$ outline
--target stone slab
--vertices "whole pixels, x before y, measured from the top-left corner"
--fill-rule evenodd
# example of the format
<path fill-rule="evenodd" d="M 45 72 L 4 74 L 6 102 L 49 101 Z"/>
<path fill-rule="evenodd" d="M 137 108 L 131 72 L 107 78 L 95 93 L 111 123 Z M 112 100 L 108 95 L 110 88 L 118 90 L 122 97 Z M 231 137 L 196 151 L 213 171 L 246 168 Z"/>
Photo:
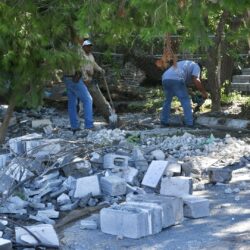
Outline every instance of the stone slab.
<path fill-rule="evenodd" d="M 156 187 L 158 184 L 165 171 L 168 164 L 168 161 L 157 160 L 153 160 L 155 161 L 152 161 L 142 181 L 142 185 L 154 188 L 156 188 Z"/>

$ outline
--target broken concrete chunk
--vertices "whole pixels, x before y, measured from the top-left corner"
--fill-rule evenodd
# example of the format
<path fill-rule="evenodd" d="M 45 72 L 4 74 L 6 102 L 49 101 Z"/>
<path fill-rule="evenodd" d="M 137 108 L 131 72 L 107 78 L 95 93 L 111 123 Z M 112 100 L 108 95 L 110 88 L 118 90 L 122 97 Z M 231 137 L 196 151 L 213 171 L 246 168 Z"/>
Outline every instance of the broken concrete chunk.
<path fill-rule="evenodd" d="M 124 179 L 125 179 L 126 182 L 132 185 L 136 184 L 136 182 L 138 182 L 137 178 L 139 171 L 135 168 L 129 167 L 127 168 L 122 170 L 122 175 L 120 176 Z"/>
<path fill-rule="evenodd" d="M 62 186 L 63 185 L 68 191 L 75 189 L 76 185 L 76 179 L 74 177 L 70 176 L 63 182 Z"/>
<path fill-rule="evenodd" d="M 69 164 L 65 165 L 62 169 L 65 175 L 65 176 L 69 177 L 70 176 L 77 177 L 82 176 L 80 177 L 89 176 L 93 172 L 91 167 L 91 163 L 88 161 L 78 157 L 77 157 L 72 160 L 71 164 Z"/>
<path fill-rule="evenodd" d="M 199 218 L 209 216 L 210 212 L 209 205 L 209 200 L 199 197 L 191 195 L 189 195 L 183 197 L 184 207 L 184 216 L 190 218 Z"/>
<path fill-rule="evenodd" d="M 25 161 L 20 158 L 17 157 L 13 159 L 8 166 L 8 168 L 5 174 L 9 176 L 17 181 L 23 181 L 32 176 L 33 176 L 33 173 L 27 169 L 27 166 Z"/>
<path fill-rule="evenodd" d="M 181 164 L 177 162 L 170 161 L 167 166 L 165 172 L 166 175 L 168 176 L 169 173 L 178 174 L 182 173 L 181 172 Z"/>
<path fill-rule="evenodd" d="M 74 198 L 81 198 L 88 194 L 88 193 L 92 193 L 92 196 L 97 196 L 101 194 L 101 188 L 100 190 L 99 180 L 97 175 L 93 175 L 93 176 L 79 178 L 76 182 L 76 189 L 74 194 Z"/>
<path fill-rule="evenodd" d="M 128 163 L 129 157 L 127 156 L 118 155 L 114 154 L 107 154 L 104 156 L 104 160 L 103 165 L 104 169 L 121 168 L 126 168 L 128 167 Z"/>
<path fill-rule="evenodd" d="M 76 202 L 69 204 L 67 204 L 60 206 L 60 209 L 59 207 L 60 211 L 71 211 L 77 208 L 79 203 L 79 200 L 75 201 Z"/>
<path fill-rule="evenodd" d="M 151 154 L 154 160 L 165 160 L 165 155 L 163 151 L 159 149 L 152 151 Z"/>
<path fill-rule="evenodd" d="M 224 168 L 209 168 L 208 171 L 209 176 L 209 180 L 210 182 L 215 184 L 216 183 L 227 183 L 231 180 L 232 176 L 232 170 Z"/>
<path fill-rule="evenodd" d="M 13 249 L 12 246 L 12 242 L 11 241 L 6 239 L 0 238 L 0 250 L 12 250 Z"/>
<path fill-rule="evenodd" d="M 67 194 L 64 193 L 62 194 L 57 198 L 57 202 L 59 206 L 71 203 L 71 199 L 70 198 Z"/>
<path fill-rule="evenodd" d="M 34 235 L 36 235 L 43 244 L 50 245 L 50 247 L 59 247 L 59 240 L 55 231 L 52 225 L 44 224 L 38 224 L 40 225 L 28 226 L 27 225 L 27 229 L 31 231 Z M 24 243 L 30 245 L 34 245 L 38 244 L 37 240 L 33 237 L 24 229 L 19 227 L 15 227 L 16 242 L 21 244 Z"/>
<path fill-rule="evenodd" d="M 80 223 L 80 228 L 83 229 L 93 230 L 97 229 L 98 226 L 97 221 L 96 221 L 93 219 L 92 219 L 86 218 L 88 219 L 81 220 Z"/>
<path fill-rule="evenodd" d="M 43 127 L 49 125 L 51 125 L 52 124 L 50 120 L 48 119 L 42 119 L 38 120 L 32 120 L 32 128 L 36 128 Z"/>
<path fill-rule="evenodd" d="M 101 177 L 100 181 L 101 189 L 105 195 L 106 194 L 113 196 L 117 196 L 121 195 L 126 194 L 126 184 L 125 180 L 116 176 L 110 176 L 106 177 Z"/>
<path fill-rule="evenodd" d="M 139 170 L 144 172 L 145 171 L 148 169 L 148 163 L 143 154 L 139 148 L 135 147 L 132 152 L 132 160 L 133 158 L 135 168 L 139 169 Z"/>
<path fill-rule="evenodd" d="M 55 223 L 55 221 L 51 219 L 46 216 L 41 216 L 35 215 L 37 216 L 31 215 L 29 215 L 29 219 L 34 220 L 38 222 L 46 223 L 47 224 L 54 225 Z"/>
<path fill-rule="evenodd" d="M 155 160 L 153 161 L 152 161 L 142 181 L 142 185 L 154 188 L 157 186 L 160 180 L 163 175 L 168 164 L 168 162 L 166 161 Z"/>
<path fill-rule="evenodd" d="M 59 218 L 59 212 L 54 210 L 55 209 L 49 209 L 45 210 L 40 210 L 37 212 L 37 216 L 43 217 L 45 216 L 49 218 L 54 219 Z"/>
<path fill-rule="evenodd" d="M 180 176 L 176 177 L 170 177 L 162 178 L 160 193 L 160 194 L 164 195 L 181 197 L 185 195 L 192 194 L 192 179 L 191 177 L 187 177 Z"/>

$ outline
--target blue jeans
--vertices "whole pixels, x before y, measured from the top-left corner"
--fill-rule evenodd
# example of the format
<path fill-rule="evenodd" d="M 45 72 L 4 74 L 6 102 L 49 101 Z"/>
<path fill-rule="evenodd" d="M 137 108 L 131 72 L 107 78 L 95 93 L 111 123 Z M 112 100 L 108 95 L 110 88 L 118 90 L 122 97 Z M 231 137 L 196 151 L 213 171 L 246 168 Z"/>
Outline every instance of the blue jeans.
<path fill-rule="evenodd" d="M 172 98 L 176 95 L 181 104 L 184 112 L 184 119 L 185 125 L 193 125 L 193 117 L 191 105 L 191 102 L 186 85 L 183 81 L 177 80 L 167 79 L 163 81 L 163 86 L 165 97 L 165 101 L 163 105 L 163 109 L 161 115 L 161 123 L 164 124 L 168 124 L 169 117 L 170 115 Z"/>
<path fill-rule="evenodd" d="M 68 77 L 64 76 L 63 79 L 67 89 L 68 103 L 68 110 L 71 127 L 73 129 L 78 129 L 80 125 L 78 120 L 77 109 L 77 99 L 78 97 L 83 104 L 84 110 L 85 129 L 86 128 L 92 128 L 93 126 L 93 101 L 91 96 L 87 88 L 82 79 L 81 79 L 76 83 L 72 81 L 72 77 Z"/>

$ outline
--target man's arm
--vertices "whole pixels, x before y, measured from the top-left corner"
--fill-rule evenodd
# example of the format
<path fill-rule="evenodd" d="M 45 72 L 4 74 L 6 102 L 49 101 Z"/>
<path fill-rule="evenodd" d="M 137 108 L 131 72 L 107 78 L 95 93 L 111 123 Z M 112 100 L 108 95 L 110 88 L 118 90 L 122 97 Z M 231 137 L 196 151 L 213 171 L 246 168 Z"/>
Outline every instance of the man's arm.
<path fill-rule="evenodd" d="M 200 91 L 201 94 L 204 99 L 207 99 L 208 97 L 208 95 L 206 91 L 199 78 L 194 76 L 192 76 L 192 80 L 195 85 L 195 87 L 196 87 L 198 91 Z"/>

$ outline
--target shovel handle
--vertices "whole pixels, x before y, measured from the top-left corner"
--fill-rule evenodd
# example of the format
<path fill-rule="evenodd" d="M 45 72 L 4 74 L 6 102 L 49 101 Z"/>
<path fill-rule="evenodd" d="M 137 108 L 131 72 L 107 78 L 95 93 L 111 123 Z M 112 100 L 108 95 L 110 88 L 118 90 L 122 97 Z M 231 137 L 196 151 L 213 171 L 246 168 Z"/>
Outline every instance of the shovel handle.
<path fill-rule="evenodd" d="M 114 106 L 111 96 L 108 85 L 106 79 L 105 75 L 103 73 L 103 80 L 107 91 L 108 95 L 112 110 L 116 110 L 114 108 Z"/>

